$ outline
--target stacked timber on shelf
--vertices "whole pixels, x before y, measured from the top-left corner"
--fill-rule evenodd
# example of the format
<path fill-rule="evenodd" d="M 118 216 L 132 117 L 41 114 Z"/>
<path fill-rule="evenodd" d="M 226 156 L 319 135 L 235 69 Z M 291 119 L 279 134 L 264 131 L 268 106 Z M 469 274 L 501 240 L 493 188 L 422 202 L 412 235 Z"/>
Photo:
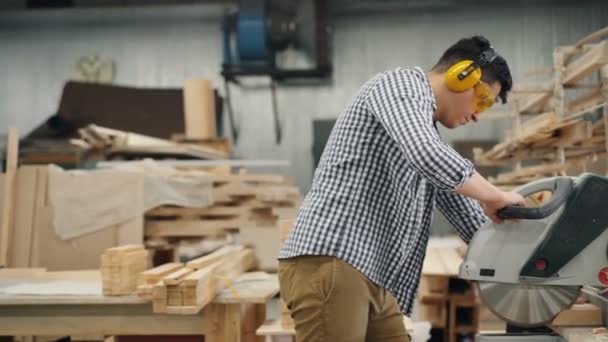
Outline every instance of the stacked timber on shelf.
<path fill-rule="evenodd" d="M 105 159 L 123 158 L 124 159 L 139 159 L 143 157 L 158 158 L 218 159 L 225 159 L 230 157 L 229 151 L 224 150 L 199 144 L 184 143 L 180 143 L 164 139 L 92 125 L 79 129 L 80 139 L 72 142 L 80 146 L 85 146 L 102 154 Z"/>
<path fill-rule="evenodd" d="M 545 176 L 573 174 L 584 172 L 606 172 L 606 165 L 601 165 L 601 171 L 597 171 L 597 160 L 605 158 L 608 147 L 606 124 L 608 112 L 607 108 L 608 94 L 608 40 L 603 40 L 608 34 L 608 27 L 584 38 L 572 46 L 563 46 L 556 48 L 553 54 L 554 66 L 550 68 L 551 80 L 539 86 L 514 86 L 512 99 L 514 113 L 507 116 L 512 119 L 513 127 L 507 134 L 506 139 L 489 150 L 475 149 L 475 157 L 477 165 L 496 166 L 510 166 L 514 169 L 489 180 L 495 184 L 507 188 L 511 188 Z"/>
<path fill-rule="evenodd" d="M 286 177 L 278 175 L 260 175 L 242 173 L 238 174 L 213 175 L 213 205 L 205 208 L 189 208 L 170 206 L 159 207 L 146 212 L 146 236 L 159 238 L 182 237 L 197 237 L 216 236 L 232 231 L 236 232 L 249 226 L 275 226 L 283 211 L 296 211 L 299 203 L 300 196 L 298 188 L 290 185 Z"/>
<path fill-rule="evenodd" d="M 139 297 L 153 301 L 153 309 L 155 313 L 184 314 L 194 314 L 199 312 L 204 306 L 208 304 L 225 288 L 231 289 L 231 283 L 243 273 L 256 267 L 255 256 L 252 250 L 239 246 L 232 245 L 223 247 L 208 255 L 192 260 L 186 264 L 176 263 L 165 264 L 141 273 L 138 282 L 137 293 Z"/>
<path fill-rule="evenodd" d="M 463 259 L 463 246 L 460 240 L 454 239 L 431 239 L 428 246 L 423 266 L 418 297 L 419 301 L 419 315 L 418 320 L 431 322 L 432 328 L 432 341 L 443 341 L 456 342 L 469 337 L 474 337 L 479 329 L 480 300 L 475 287 L 470 282 L 458 278 L 459 267 Z"/>
<path fill-rule="evenodd" d="M 103 290 L 104 295 L 126 295 L 135 291 L 137 284 L 139 274 L 147 269 L 148 261 L 148 252 L 140 245 L 127 245 L 108 249 L 101 257 L 101 270 Z"/>
<path fill-rule="evenodd" d="M 277 231 L 278 219 L 295 217 L 300 203 L 300 192 L 285 176 L 275 175 L 249 174 L 243 171 L 239 173 L 212 174 L 213 184 L 212 205 L 204 208 L 190 208 L 171 206 L 163 206 L 148 211 L 145 215 L 145 234 L 149 248 L 171 250 L 194 244 L 198 241 L 227 241 L 233 235 L 238 237 L 240 243 L 254 247 L 261 263 L 261 268 L 269 270 L 276 269 L 276 255 L 278 251 Z M 274 239 L 272 244 L 265 243 L 270 239 Z"/>

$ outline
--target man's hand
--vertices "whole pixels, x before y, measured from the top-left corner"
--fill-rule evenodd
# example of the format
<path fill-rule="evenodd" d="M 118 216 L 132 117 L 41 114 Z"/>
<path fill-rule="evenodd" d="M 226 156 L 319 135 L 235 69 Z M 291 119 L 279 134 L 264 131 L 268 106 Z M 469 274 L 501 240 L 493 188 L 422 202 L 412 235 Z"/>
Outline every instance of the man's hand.
<path fill-rule="evenodd" d="M 515 192 L 501 192 L 501 196 L 497 200 L 493 201 L 486 201 L 481 203 L 487 216 L 495 223 L 502 223 L 504 220 L 497 216 L 497 212 L 507 206 L 514 205 L 526 206 L 525 199 L 519 194 Z"/>

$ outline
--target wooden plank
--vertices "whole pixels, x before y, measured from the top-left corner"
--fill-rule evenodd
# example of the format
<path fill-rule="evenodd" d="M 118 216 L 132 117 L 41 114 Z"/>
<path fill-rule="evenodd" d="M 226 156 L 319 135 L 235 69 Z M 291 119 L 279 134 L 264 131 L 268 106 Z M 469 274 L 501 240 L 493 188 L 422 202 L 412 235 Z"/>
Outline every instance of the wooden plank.
<path fill-rule="evenodd" d="M 207 333 L 212 325 L 213 319 L 204 312 L 198 315 L 186 316 L 172 316 L 153 314 L 150 309 L 150 304 L 142 304 L 86 306 L 77 304 L 72 305 L 38 306 L 8 306 L 0 307 L 0 326 L 4 335 L 36 335 L 40 336 L 59 335 L 139 335 L 146 336 L 157 335 L 166 335 L 169 331 L 170 335 L 203 335 Z"/>
<path fill-rule="evenodd" d="M 26 166 L 21 166 L 17 173 L 17 184 L 15 214 L 15 219 L 13 241 L 13 249 L 11 255 L 10 264 L 14 267 L 26 267 L 30 266 L 31 242 L 33 237 L 36 195 L 37 179 L 38 167 Z"/>
<path fill-rule="evenodd" d="M 131 244 L 129 245 L 125 245 L 109 248 L 106 251 L 107 254 L 124 254 L 136 251 L 140 251 L 145 248 L 144 247 L 143 245 L 139 245 Z"/>
<path fill-rule="evenodd" d="M 224 234 L 228 230 L 233 229 L 235 230 L 240 228 L 243 224 L 243 220 L 239 218 L 238 219 L 216 220 L 196 220 L 154 221 L 148 220 L 145 225 L 145 235 L 151 237 L 174 237 L 189 236 L 193 237 L 204 236 L 214 236 Z"/>
<path fill-rule="evenodd" d="M 603 98 L 601 89 L 597 88 L 589 92 L 586 92 L 582 95 L 569 102 L 565 105 L 568 113 L 573 113 L 577 112 L 594 107 L 603 102 L 604 102 L 604 98 Z"/>
<path fill-rule="evenodd" d="M 579 48 L 596 40 L 603 37 L 608 36 L 608 27 L 606 27 L 602 29 L 594 32 L 586 36 L 578 41 L 575 45 L 576 48 Z"/>
<path fill-rule="evenodd" d="M 151 285 L 155 284 L 159 281 L 164 277 L 184 267 L 183 263 L 168 263 L 158 266 L 140 273 L 139 278 L 139 284 L 147 284 Z"/>
<path fill-rule="evenodd" d="M 552 327 L 565 326 L 603 326 L 601 310 L 592 304 L 577 304 L 566 310 L 561 311 L 553 320 L 551 324 Z"/>
<path fill-rule="evenodd" d="M 522 105 L 518 108 L 520 113 L 532 113 L 541 112 L 545 110 L 548 102 L 552 95 L 552 92 L 546 92 L 524 97 L 525 101 L 522 101 Z M 553 81 L 549 81 L 541 85 L 541 88 L 547 89 L 553 87 Z"/>
<path fill-rule="evenodd" d="M 557 172 L 563 172 L 568 168 L 568 164 L 555 163 L 553 164 L 546 164 L 522 168 L 516 171 L 511 172 L 498 175 L 496 180 L 500 182 L 509 182 L 521 178 L 538 175 L 543 175 L 552 173 Z"/>
<path fill-rule="evenodd" d="M 260 336 L 295 336 L 295 326 L 283 326 L 281 319 L 276 320 L 269 320 L 267 321 L 257 329 L 256 334 Z"/>
<path fill-rule="evenodd" d="M 5 278 L 26 278 L 41 274 L 46 272 L 46 268 L 2 268 L 0 271 L 0 279 Z"/>
<path fill-rule="evenodd" d="M 241 182 L 256 183 L 272 184 L 277 185 L 284 185 L 290 183 L 287 177 L 282 175 L 262 174 L 253 174 L 245 173 L 245 174 L 213 175 L 213 182 L 216 183 Z"/>
<path fill-rule="evenodd" d="M 30 250 L 30 256 L 29 265 L 33 267 L 37 267 L 41 265 L 40 260 L 40 250 L 44 245 L 39 244 L 41 234 L 47 230 L 52 218 L 52 210 L 47 207 L 48 183 L 48 167 L 39 167 L 37 170 L 37 176 L 35 198 L 36 198 L 35 202 L 33 222 L 33 229 Z"/>
<path fill-rule="evenodd" d="M 216 268 L 223 262 L 219 260 L 204 266 L 189 274 L 185 277 L 180 285 L 184 286 L 188 286 L 195 287 L 200 283 L 202 279 L 211 275 Z"/>
<path fill-rule="evenodd" d="M 207 255 L 192 260 L 187 263 L 186 267 L 193 269 L 199 269 L 204 268 L 213 264 L 227 257 L 231 257 L 243 250 L 243 246 L 235 246 L 227 245 L 229 246 L 224 246 L 217 250 Z"/>
<path fill-rule="evenodd" d="M 438 249 L 434 248 L 427 248 L 426 255 L 424 259 L 422 270 L 422 275 L 446 275 L 446 270 L 444 265 L 441 259 Z"/>
<path fill-rule="evenodd" d="M 163 283 L 166 285 L 177 285 L 183 280 L 181 279 L 185 277 L 188 275 L 193 272 L 193 270 L 188 268 L 183 268 L 169 274 L 162 278 Z"/>
<path fill-rule="evenodd" d="M 215 216 L 238 216 L 248 213 L 249 208 L 245 206 L 229 206 L 216 205 L 206 208 L 194 208 L 178 207 L 164 206 L 155 208 L 146 212 L 146 217 L 178 217 Z"/>
<path fill-rule="evenodd" d="M 190 304 L 196 303 L 196 305 L 180 306 L 167 306 L 167 313 L 174 314 L 188 315 L 197 313 L 204 307 L 213 300 L 215 296 L 226 288 L 230 289 L 230 293 L 237 293 L 232 296 L 226 296 L 226 300 L 221 302 L 225 304 L 230 303 L 243 303 L 244 299 L 238 293 L 233 282 L 243 273 L 251 268 L 255 267 L 255 256 L 252 250 L 248 249 L 244 249 L 237 253 L 237 255 L 224 259 L 216 265 L 208 266 L 204 271 L 199 273 L 200 277 L 197 281 L 196 286 L 185 286 L 192 283 L 183 284 L 182 288 L 185 295 L 186 301 Z"/>
<path fill-rule="evenodd" d="M 458 276 L 459 272 L 459 267 L 463 260 L 462 256 L 457 252 L 455 248 L 438 248 L 438 252 L 445 269 L 446 275 L 451 276 Z"/>
<path fill-rule="evenodd" d="M 573 61 L 567 66 L 564 74 L 563 83 L 565 85 L 571 85 L 581 80 L 608 63 L 608 41 L 604 41 L 599 43 Z"/>
<path fill-rule="evenodd" d="M 279 292 L 278 276 L 275 274 L 270 274 L 263 272 L 249 272 L 241 275 L 231 282 L 231 286 L 223 290 L 214 300 L 215 303 L 240 303 L 261 304 L 265 304 Z M 243 268 L 249 268 L 248 265 Z M 252 262 L 250 258 L 248 262 Z"/>
<path fill-rule="evenodd" d="M 6 149 L 6 165 L 2 196 L 2 206 L 0 209 L 0 266 L 8 266 L 10 247 L 9 243 L 12 239 L 13 209 L 15 178 L 18 160 L 19 136 L 18 132 L 16 128 L 9 128 Z"/>

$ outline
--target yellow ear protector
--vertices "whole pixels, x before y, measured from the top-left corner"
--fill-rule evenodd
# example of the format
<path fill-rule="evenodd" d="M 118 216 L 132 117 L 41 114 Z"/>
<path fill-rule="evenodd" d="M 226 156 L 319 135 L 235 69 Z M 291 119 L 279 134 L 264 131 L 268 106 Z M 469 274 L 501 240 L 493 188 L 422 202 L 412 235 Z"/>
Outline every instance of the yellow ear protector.
<path fill-rule="evenodd" d="M 490 47 L 473 60 L 463 60 L 451 66 L 447 71 L 445 77 L 446 86 L 452 91 L 457 92 L 463 92 L 473 88 L 475 92 L 475 96 L 477 100 L 475 106 L 477 112 L 483 112 L 492 106 L 495 100 L 489 86 L 481 81 L 482 75 L 481 68 L 487 65 L 496 59 L 497 55 L 494 49 Z"/>
<path fill-rule="evenodd" d="M 490 47 L 473 60 L 463 60 L 451 66 L 446 73 L 445 77 L 445 81 L 448 88 L 449 89 L 455 92 L 463 92 L 472 88 L 478 83 L 480 82 L 482 75 L 481 68 L 491 63 L 496 59 L 497 55 L 494 49 Z"/>

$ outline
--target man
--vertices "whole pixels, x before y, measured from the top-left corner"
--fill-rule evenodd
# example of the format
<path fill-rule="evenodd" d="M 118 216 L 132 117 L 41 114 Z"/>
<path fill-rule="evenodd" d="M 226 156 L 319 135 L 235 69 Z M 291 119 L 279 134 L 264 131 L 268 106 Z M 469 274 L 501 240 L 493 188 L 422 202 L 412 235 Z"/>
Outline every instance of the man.
<path fill-rule="evenodd" d="M 455 128 L 473 121 L 499 97 L 504 104 L 512 82 L 507 62 L 495 52 L 485 38 L 478 36 L 458 41 L 445 52 L 429 73 L 418 68 L 408 69 L 399 68 L 379 74 L 366 83 L 336 123 L 315 173 L 311 189 L 304 200 L 294 227 L 280 254 L 279 276 L 282 296 L 290 310 L 296 326 L 296 340 L 300 342 L 321 341 L 409 341 L 404 327 L 402 313 L 409 315 L 417 288 L 429 233 L 433 207 L 438 207 L 467 243 L 487 218 L 500 222 L 496 211 L 508 205 L 524 205 L 523 197 L 515 193 L 500 191 L 476 172 L 473 165 L 441 140 L 436 127 L 437 122 L 448 128 Z"/>

